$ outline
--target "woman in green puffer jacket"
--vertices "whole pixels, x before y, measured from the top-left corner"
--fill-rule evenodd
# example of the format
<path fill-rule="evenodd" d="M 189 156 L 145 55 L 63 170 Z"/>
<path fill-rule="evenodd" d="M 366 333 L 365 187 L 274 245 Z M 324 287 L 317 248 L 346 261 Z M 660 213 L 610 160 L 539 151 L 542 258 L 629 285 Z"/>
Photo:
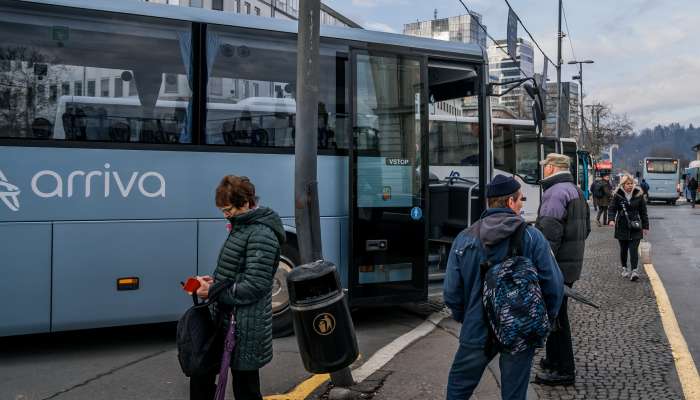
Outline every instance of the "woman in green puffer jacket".
<path fill-rule="evenodd" d="M 259 369 L 272 360 L 272 290 L 273 280 L 280 257 L 280 247 L 286 236 L 280 217 L 271 209 L 257 206 L 254 186 L 247 177 L 225 176 L 216 190 L 216 205 L 230 222 L 230 232 L 221 250 L 213 277 L 209 276 L 198 277 L 202 287 L 196 292 L 200 298 L 207 299 L 210 288 L 229 279 L 235 283 L 217 298 L 212 311 L 215 318 L 222 317 L 222 331 L 228 328 L 231 312 L 235 312 L 236 324 L 235 348 L 231 359 L 232 386 L 235 400 L 261 400 Z M 211 400 L 216 392 L 215 375 L 200 377 L 193 377 L 190 382 L 190 398 Z"/>

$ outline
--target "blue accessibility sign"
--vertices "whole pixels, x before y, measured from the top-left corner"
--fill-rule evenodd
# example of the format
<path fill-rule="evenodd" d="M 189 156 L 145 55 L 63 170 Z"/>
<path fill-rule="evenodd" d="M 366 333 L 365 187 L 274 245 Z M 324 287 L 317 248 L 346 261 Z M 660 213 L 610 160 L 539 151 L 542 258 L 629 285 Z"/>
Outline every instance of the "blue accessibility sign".
<path fill-rule="evenodd" d="M 422 217 L 422 213 L 423 215 L 422 209 L 419 207 L 413 207 L 410 214 L 412 219 L 415 220 L 420 220 Z"/>

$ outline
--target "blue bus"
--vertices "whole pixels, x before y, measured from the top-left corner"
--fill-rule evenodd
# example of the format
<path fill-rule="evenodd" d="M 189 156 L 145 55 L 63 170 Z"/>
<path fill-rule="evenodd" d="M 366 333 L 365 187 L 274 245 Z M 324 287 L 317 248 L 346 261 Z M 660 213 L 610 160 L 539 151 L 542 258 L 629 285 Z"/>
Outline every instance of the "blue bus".
<path fill-rule="evenodd" d="M 693 176 L 699 183 L 700 181 L 700 160 L 695 160 L 690 162 L 688 168 L 685 168 L 682 175 L 682 180 L 683 186 L 682 190 L 683 196 L 687 202 L 693 201 L 690 192 L 687 187 L 690 180 Z M 695 199 L 696 203 L 698 200 L 696 194 Z"/>
<path fill-rule="evenodd" d="M 669 204 L 675 205 L 680 195 L 680 179 L 679 164 L 677 159 L 652 157 L 646 157 L 643 161 L 643 169 L 642 178 L 649 184 L 648 201 L 663 201 Z"/>
<path fill-rule="evenodd" d="M 211 273 L 226 232 L 226 223 L 214 205 L 214 189 L 224 174 L 247 175 L 255 184 L 262 204 L 280 212 L 288 234 L 273 288 L 274 328 L 277 335 L 291 331 L 285 276 L 299 262 L 294 224 L 294 155 L 296 70 L 296 22 L 137 2 L 117 2 L 110 0 L 0 0 L 0 183 L 0 249 L 4 278 L 0 282 L 0 336 L 177 320 L 191 300 L 180 291 L 179 282 L 190 275 Z M 321 64 L 318 141 L 318 172 L 321 224 L 325 258 L 337 264 L 352 305 L 387 304 L 426 299 L 428 288 L 428 210 L 448 207 L 438 199 L 429 199 L 428 152 L 429 107 L 431 102 L 456 102 L 471 95 L 478 103 L 478 181 L 473 191 L 477 205 L 483 204 L 483 182 L 487 180 L 489 121 L 486 54 L 479 46 L 354 29 L 324 26 L 321 30 L 320 59 Z"/>

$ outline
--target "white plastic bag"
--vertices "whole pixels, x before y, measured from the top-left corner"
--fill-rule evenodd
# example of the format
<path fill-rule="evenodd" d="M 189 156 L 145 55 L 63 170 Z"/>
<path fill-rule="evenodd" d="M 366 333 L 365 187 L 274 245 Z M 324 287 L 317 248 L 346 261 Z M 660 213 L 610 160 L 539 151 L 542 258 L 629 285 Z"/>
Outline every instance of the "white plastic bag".
<path fill-rule="evenodd" d="M 639 247 L 639 253 L 640 259 L 642 264 L 652 264 L 652 246 L 650 242 L 645 239 L 643 239 L 640 244 Z"/>

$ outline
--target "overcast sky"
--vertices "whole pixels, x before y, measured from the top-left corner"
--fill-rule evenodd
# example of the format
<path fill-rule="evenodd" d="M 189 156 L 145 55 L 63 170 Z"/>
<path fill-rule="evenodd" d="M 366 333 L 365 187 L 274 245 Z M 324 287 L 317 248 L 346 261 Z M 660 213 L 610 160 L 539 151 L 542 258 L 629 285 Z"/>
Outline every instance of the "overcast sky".
<path fill-rule="evenodd" d="M 585 102 L 599 101 L 611 104 L 617 113 L 627 113 L 637 130 L 673 122 L 700 126 L 700 0 L 564 0 L 571 42 L 563 41 L 563 63 L 575 59 L 593 59 L 594 65 L 584 65 L 584 78 Z M 404 23 L 430 19 L 437 7 L 439 18 L 466 13 L 459 0 L 324 0 L 325 3 L 369 29 L 401 33 Z M 556 60 L 557 0 L 508 0 L 550 59 Z M 507 19 L 507 6 L 504 0 L 462 0 L 471 10 L 481 14 L 490 34 L 497 39 L 505 38 Z M 570 80 L 578 71 L 578 66 L 563 65 L 562 81 Z M 542 58 L 536 49 L 536 71 L 542 71 Z M 548 77 L 556 82 L 556 70 L 550 64 Z M 523 29 L 519 26 L 518 35 L 527 38 Z"/>

